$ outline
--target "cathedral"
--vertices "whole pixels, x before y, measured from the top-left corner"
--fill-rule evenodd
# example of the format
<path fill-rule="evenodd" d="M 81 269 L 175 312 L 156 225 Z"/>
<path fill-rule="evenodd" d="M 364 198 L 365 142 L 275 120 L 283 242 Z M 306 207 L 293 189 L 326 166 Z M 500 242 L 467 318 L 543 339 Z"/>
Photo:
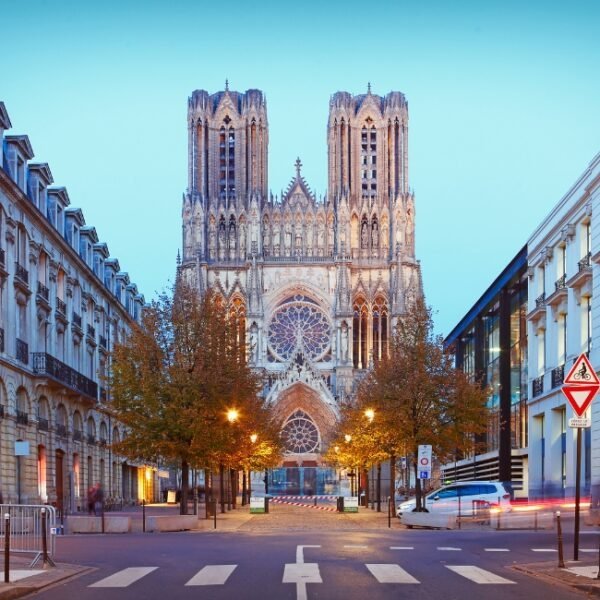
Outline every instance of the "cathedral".
<path fill-rule="evenodd" d="M 318 198 L 302 175 L 302 164 L 298 158 L 287 189 L 278 198 L 268 188 L 268 148 L 269 130 L 266 98 L 261 90 L 231 91 L 226 83 L 225 90 L 212 94 L 200 89 L 193 92 L 188 101 L 188 189 L 184 195 L 182 211 L 183 249 L 181 272 L 201 293 L 210 287 L 222 295 L 227 309 L 243 322 L 250 363 L 265 375 L 265 395 L 279 420 L 286 449 L 283 467 L 318 467 L 334 431 L 340 404 L 351 396 L 362 374 L 385 353 L 391 329 L 411 299 L 422 294 L 420 267 L 415 255 L 415 202 L 408 181 L 408 104 L 402 92 L 391 92 L 382 97 L 371 92 L 370 84 L 366 94 L 335 93 L 330 99 L 327 129 L 328 159 L 328 189 L 324 198 Z"/>

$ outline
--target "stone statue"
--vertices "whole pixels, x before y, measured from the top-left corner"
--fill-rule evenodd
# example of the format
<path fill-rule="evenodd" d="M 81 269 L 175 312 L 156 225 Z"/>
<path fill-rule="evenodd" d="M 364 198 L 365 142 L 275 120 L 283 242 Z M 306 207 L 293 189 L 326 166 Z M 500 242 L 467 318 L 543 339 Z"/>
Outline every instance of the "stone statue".
<path fill-rule="evenodd" d="M 240 256 L 241 258 L 245 258 L 246 252 L 246 226 L 245 222 L 241 222 L 239 226 L 239 234 Z"/>
<path fill-rule="evenodd" d="M 410 207 L 407 211 L 406 220 L 406 231 L 405 235 L 406 243 L 408 249 L 412 249 L 414 242 L 414 229 L 412 209 L 411 211 Z"/>
<path fill-rule="evenodd" d="M 214 222 L 211 222 L 209 228 L 209 256 L 211 259 L 215 259 L 216 243 L 216 235 L 215 226 Z"/>
<path fill-rule="evenodd" d="M 285 225 L 284 238 L 284 244 L 286 248 L 290 248 L 291 247 L 292 237 L 291 224 L 287 221 Z"/>
<path fill-rule="evenodd" d="M 280 226 L 278 222 L 276 222 L 273 229 L 273 249 L 274 253 L 278 253 L 279 251 L 280 246 L 281 242 L 281 237 Z"/>
<path fill-rule="evenodd" d="M 264 222 L 266 223 L 263 223 L 263 233 L 262 231 L 263 239 L 262 243 L 263 247 L 263 252 L 264 252 L 268 251 L 270 243 L 270 235 L 269 226 L 268 222 Z"/>
<path fill-rule="evenodd" d="M 367 221 L 363 221 L 362 223 L 361 230 L 361 248 L 366 249 L 368 246 L 368 244 Z"/>
<path fill-rule="evenodd" d="M 373 221 L 372 226 L 372 244 L 373 248 L 377 248 L 379 244 L 379 236 L 378 225 L 377 221 Z"/>
<path fill-rule="evenodd" d="M 341 329 L 341 360 L 345 363 L 348 359 L 348 325 L 344 322 Z"/>
<path fill-rule="evenodd" d="M 312 223 L 307 224 L 306 240 L 307 250 L 308 254 L 312 254 L 313 238 L 313 228 Z"/>

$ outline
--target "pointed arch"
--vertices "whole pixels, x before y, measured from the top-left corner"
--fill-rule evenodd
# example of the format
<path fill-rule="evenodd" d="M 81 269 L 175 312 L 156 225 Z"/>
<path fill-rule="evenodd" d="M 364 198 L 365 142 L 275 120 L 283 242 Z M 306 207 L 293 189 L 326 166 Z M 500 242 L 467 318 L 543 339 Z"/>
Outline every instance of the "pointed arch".
<path fill-rule="evenodd" d="M 235 333 L 235 341 L 238 346 L 245 346 L 246 326 L 246 306 L 243 298 L 239 294 L 235 294 L 230 300 L 228 308 L 228 317 Z"/>
<path fill-rule="evenodd" d="M 368 320 L 369 315 L 368 306 L 365 296 L 361 294 L 355 298 L 353 305 L 353 359 L 354 367 L 358 369 L 366 368 L 368 364 L 368 357 L 367 353 L 368 349 Z"/>
<path fill-rule="evenodd" d="M 372 308 L 372 333 L 373 355 L 374 360 L 379 360 L 388 353 L 389 324 L 389 312 L 387 300 L 382 294 L 378 294 L 375 298 Z"/>

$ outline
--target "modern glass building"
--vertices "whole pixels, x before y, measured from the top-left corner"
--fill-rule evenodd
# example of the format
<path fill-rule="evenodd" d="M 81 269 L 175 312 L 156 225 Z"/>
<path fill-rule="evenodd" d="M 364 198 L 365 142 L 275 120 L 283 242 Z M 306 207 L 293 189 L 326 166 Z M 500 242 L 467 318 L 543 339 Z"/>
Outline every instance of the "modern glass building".
<path fill-rule="evenodd" d="M 474 451 L 468 456 L 456 454 L 454 461 L 442 466 L 443 480 L 462 480 L 473 479 L 511 482 L 515 497 L 526 497 L 528 493 L 527 470 L 528 417 L 527 412 L 527 361 L 527 304 L 528 292 L 527 269 L 527 248 L 525 245 L 444 340 L 445 346 L 454 352 L 457 367 L 462 369 L 489 389 L 488 403 L 490 414 L 486 433 L 474 445 Z"/>

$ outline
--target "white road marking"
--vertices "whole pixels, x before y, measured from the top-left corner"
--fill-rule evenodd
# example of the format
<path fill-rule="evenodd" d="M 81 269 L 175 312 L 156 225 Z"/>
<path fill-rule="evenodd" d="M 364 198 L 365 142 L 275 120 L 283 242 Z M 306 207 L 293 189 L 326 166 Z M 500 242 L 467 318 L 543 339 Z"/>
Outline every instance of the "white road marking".
<path fill-rule="evenodd" d="M 597 549 L 579 549 L 580 552 L 587 553 L 599 553 L 599 550 Z"/>
<path fill-rule="evenodd" d="M 304 563 L 304 559 L 303 552 L 304 548 L 320 548 L 320 545 L 298 545 L 296 552 L 296 563 L 290 563 L 285 565 L 282 583 L 296 583 L 297 600 L 307 600 L 307 592 L 306 583 L 322 583 L 318 563 Z"/>
<path fill-rule="evenodd" d="M 557 550 L 552 548 L 532 548 L 531 550 L 534 552 L 557 552 Z"/>
<path fill-rule="evenodd" d="M 204 567 L 184 585 L 189 586 L 220 585 L 224 585 L 228 578 L 238 565 L 208 565 Z"/>
<path fill-rule="evenodd" d="M 437 550 L 442 551 L 459 551 L 463 550 L 461 548 L 453 547 L 437 547 Z"/>
<path fill-rule="evenodd" d="M 397 564 L 365 564 L 367 568 L 377 580 L 380 583 L 420 584 L 420 582 Z"/>
<path fill-rule="evenodd" d="M 598 566 L 581 566 L 579 567 L 570 567 L 566 569 L 566 570 L 575 574 L 576 575 L 585 577 L 590 578 L 596 578 L 598 573 Z"/>
<path fill-rule="evenodd" d="M 43 570 L 34 570 L 26 569 L 22 570 L 18 569 L 14 570 L 11 569 L 9 572 L 9 581 L 12 583 L 26 578 L 32 576 L 46 572 Z"/>
<path fill-rule="evenodd" d="M 390 549 L 395 550 L 414 550 L 414 547 L 402 546 L 391 546 Z"/>
<path fill-rule="evenodd" d="M 485 548 L 484 550 L 487 552 L 508 552 L 511 551 L 507 548 Z"/>
<path fill-rule="evenodd" d="M 460 575 L 478 584 L 515 584 L 515 582 L 502 577 L 476 566 L 456 566 L 446 565 L 447 568 Z"/>
<path fill-rule="evenodd" d="M 159 567 L 131 567 L 122 570 L 95 583 L 88 586 L 89 587 L 116 587 L 120 588 L 127 587 L 136 581 L 147 575 Z"/>
<path fill-rule="evenodd" d="M 344 548 L 351 549 L 367 549 L 367 546 L 365 545 L 344 545 Z"/>

